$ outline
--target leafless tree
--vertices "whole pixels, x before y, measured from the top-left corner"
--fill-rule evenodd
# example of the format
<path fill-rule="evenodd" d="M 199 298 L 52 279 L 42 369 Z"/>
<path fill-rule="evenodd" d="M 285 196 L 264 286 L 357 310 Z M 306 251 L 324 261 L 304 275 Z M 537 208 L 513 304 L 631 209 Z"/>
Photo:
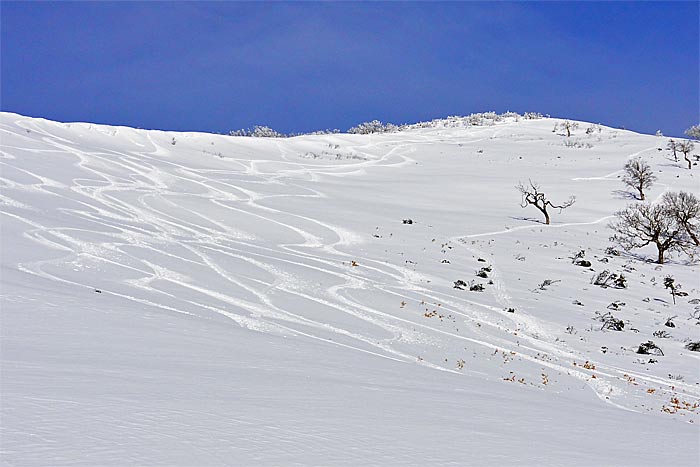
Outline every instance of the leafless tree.
<path fill-rule="evenodd" d="M 677 144 L 677 149 L 684 154 L 684 158 L 688 164 L 688 169 L 692 169 L 692 164 L 689 155 L 694 149 L 694 143 L 689 140 L 685 140 Z"/>
<path fill-rule="evenodd" d="M 641 248 L 651 244 L 656 246 L 658 252 L 657 263 L 663 264 L 667 253 L 678 251 L 688 252 L 692 247 L 683 231 L 683 228 L 664 203 L 650 204 L 644 203 L 630 205 L 616 213 L 617 219 L 608 225 L 616 232 L 610 239 L 617 242 L 626 250 Z"/>
<path fill-rule="evenodd" d="M 674 161 L 678 163 L 677 150 L 677 142 L 672 139 L 670 139 L 667 145 L 667 149 L 671 150 L 674 157 Z"/>
<path fill-rule="evenodd" d="M 522 197 L 521 207 L 524 208 L 530 205 L 534 206 L 544 215 L 546 224 L 550 224 L 550 216 L 548 212 L 549 207 L 561 210 L 565 209 L 573 205 L 575 201 L 575 197 L 571 196 L 567 201 L 559 205 L 555 205 L 549 200 L 536 182 L 529 180 L 527 186 L 520 182 L 516 185 L 516 189 L 521 193 Z"/>
<path fill-rule="evenodd" d="M 636 157 L 628 160 L 624 167 L 624 173 L 622 180 L 625 184 L 635 189 L 639 192 L 639 200 L 645 200 L 645 196 L 644 189 L 650 188 L 656 180 L 657 178 L 654 174 L 652 169 L 646 161 L 640 157 Z"/>
<path fill-rule="evenodd" d="M 566 130 L 567 134 L 567 138 L 571 136 L 571 131 L 577 129 L 580 125 L 576 122 L 572 122 L 568 120 L 563 121 L 559 124 L 562 129 Z"/>
<path fill-rule="evenodd" d="M 669 211 L 669 213 L 675 217 L 676 221 L 684 230 L 695 246 L 700 246 L 700 200 L 692 193 L 682 191 L 678 193 L 670 192 L 665 193 L 663 197 L 662 202 Z"/>

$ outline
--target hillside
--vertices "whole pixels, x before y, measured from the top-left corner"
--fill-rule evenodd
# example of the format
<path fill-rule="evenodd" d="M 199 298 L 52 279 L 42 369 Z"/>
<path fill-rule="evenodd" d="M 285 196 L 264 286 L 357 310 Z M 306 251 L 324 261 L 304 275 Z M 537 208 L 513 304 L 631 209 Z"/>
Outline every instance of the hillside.
<path fill-rule="evenodd" d="M 634 200 L 619 178 L 626 159 L 641 154 L 659 177 L 647 196 L 653 202 L 668 190 L 700 193 L 699 173 L 671 160 L 665 139 L 581 122 L 570 138 L 552 128 L 562 119 L 508 119 L 491 125 L 446 124 L 418 125 L 396 133 L 311 135 L 280 139 L 153 131 L 79 123 L 59 123 L 2 112 L 0 118 L 1 300 L 1 463 L 8 465 L 536 465 L 696 465 L 700 459 L 700 354 L 684 347 L 699 339 L 700 268 L 680 255 L 658 266 L 653 248 L 612 255 L 609 224 L 615 212 Z M 516 183 L 535 179 L 556 203 L 575 195 L 573 207 L 552 213 L 552 225 L 545 225 L 535 207 L 521 208 Z M 627 288 L 597 287 L 591 281 L 604 270 L 626 276 Z M 688 295 L 673 300 L 662 279 L 670 274 Z M 652 339 L 663 351 L 663 356 L 638 355 L 637 346 Z M 602 329 L 607 312 L 625 323 L 623 331 Z M 591 267 L 575 266 L 571 258 L 583 249 Z"/>

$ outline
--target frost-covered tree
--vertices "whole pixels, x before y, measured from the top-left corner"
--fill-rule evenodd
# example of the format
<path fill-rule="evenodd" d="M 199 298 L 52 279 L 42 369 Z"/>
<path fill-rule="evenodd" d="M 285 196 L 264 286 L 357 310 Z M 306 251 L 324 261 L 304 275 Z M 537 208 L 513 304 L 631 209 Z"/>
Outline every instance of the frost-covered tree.
<path fill-rule="evenodd" d="M 690 138 L 697 139 L 695 140 L 700 140 L 700 124 L 696 125 L 694 125 L 689 128 L 685 131 L 685 134 Z"/>
<path fill-rule="evenodd" d="M 571 196 L 567 201 L 559 205 L 553 204 L 547 197 L 536 182 L 529 180 L 527 186 L 521 182 L 516 185 L 516 189 L 522 194 L 521 207 L 525 208 L 529 205 L 533 205 L 544 215 L 546 224 L 550 224 L 550 215 L 548 211 L 549 207 L 561 210 L 565 209 L 571 206 L 575 203 L 575 197 Z"/>
<path fill-rule="evenodd" d="M 252 129 L 246 129 L 234 130 L 229 133 L 230 136 L 245 136 L 249 137 L 270 138 L 282 138 L 288 136 L 278 132 L 269 127 L 262 125 L 257 125 Z"/>
<path fill-rule="evenodd" d="M 690 158 L 690 154 L 694 149 L 694 143 L 689 140 L 685 140 L 680 143 L 677 143 L 677 150 L 683 153 L 685 159 L 688 165 L 688 169 L 692 169 L 692 163 Z"/>
<path fill-rule="evenodd" d="M 644 190 L 651 187 L 657 178 L 654 174 L 652 169 L 646 161 L 640 157 L 636 157 L 628 160 L 624 167 L 624 173 L 622 180 L 625 184 L 637 190 L 638 191 L 640 200 L 645 200 L 645 195 Z"/>
<path fill-rule="evenodd" d="M 616 232 L 610 239 L 622 246 L 626 250 L 641 248 L 651 244 L 657 247 L 657 263 L 663 264 L 668 253 L 679 251 L 688 251 L 692 246 L 689 241 L 688 236 L 684 234 L 684 230 L 675 217 L 664 203 L 651 204 L 647 203 L 631 204 L 616 214 L 617 219 L 608 225 Z"/>
<path fill-rule="evenodd" d="M 700 246 L 700 200 L 692 193 L 682 191 L 678 193 L 672 192 L 665 193 L 661 201 L 670 213 L 684 230 L 695 246 Z"/>
<path fill-rule="evenodd" d="M 356 134 L 363 134 L 382 133 L 393 132 L 398 131 L 399 127 L 393 124 L 389 123 L 385 124 L 378 120 L 374 120 L 370 122 L 363 122 L 356 126 L 349 129 L 347 133 Z"/>

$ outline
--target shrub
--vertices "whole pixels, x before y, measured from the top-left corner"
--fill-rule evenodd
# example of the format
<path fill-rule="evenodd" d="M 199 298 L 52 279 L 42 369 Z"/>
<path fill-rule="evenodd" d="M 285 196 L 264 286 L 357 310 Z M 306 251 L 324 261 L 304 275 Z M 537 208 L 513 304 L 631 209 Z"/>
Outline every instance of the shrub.
<path fill-rule="evenodd" d="M 363 122 L 356 126 L 349 129 L 347 133 L 354 134 L 362 134 L 385 133 L 394 132 L 399 131 L 399 127 L 393 124 L 389 123 L 385 124 L 378 120 L 374 120 L 370 122 Z"/>
<path fill-rule="evenodd" d="M 592 283 L 593 285 L 597 285 L 603 288 L 611 287 L 618 288 L 627 288 L 626 280 L 625 276 L 621 274 L 611 273 L 606 269 L 593 278 Z"/>
<path fill-rule="evenodd" d="M 287 137 L 287 135 L 278 132 L 266 126 L 257 125 L 252 129 L 246 129 L 234 130 L 228 133 L 231 136 L 239 136 L 269 138 L 278 138 Z"/>
<path fill-rule="evenodd" d="M 636 352 L 636 353 L 640 354 L 651 355 L 664 356 L 663 351 L 652 341 L 648 341 L 645 343 L 640 344 Z"/>
<path fill-rule="evenodd" d="M 606 330 L 623 331 L 625 326 L 624 322 L 620 319 L 611 316 L 605 320 L 601 329 Z"/>

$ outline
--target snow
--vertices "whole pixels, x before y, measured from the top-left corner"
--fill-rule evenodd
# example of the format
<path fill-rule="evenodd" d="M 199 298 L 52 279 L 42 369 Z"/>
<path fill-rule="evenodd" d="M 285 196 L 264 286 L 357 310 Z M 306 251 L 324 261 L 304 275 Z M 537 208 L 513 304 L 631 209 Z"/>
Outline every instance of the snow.
<path fill-rule="evenodd" d="M 558 119 L 507 120 L 487 126 L 468 126 L 455 119 L 391 133 L 368 135 L 331 134 L 278 139 L 153 131 L 79 123 L 59 123 L 0 113 L 1 302 L 0 461 L 5 465 L 695 465 L 699 464 L 700 354 L 685 349 L 686 342 L 699 340 L 698 321 L 690 318 L 700 294 L 698 267 L 682 256 L 657 266 L 653 249 L 606 256 L 613 213 L 633 201 L 619 178 L 626 159 L 639 155 L 649 161 L 659 178 L 646 197 L 656 201 L 666 190 L 700 192 L 697 173 L 670 159 L 664 138 L 604 127 L 586 135 L 584 121 L 569 139 L 581 142 L 581 148 L 565 147 L 566 137 L 551 131 Z M 543 224 L 535 208 L 520 209 L 516 183 L 535 179 L 556 203 L 575 195 L 578 202 Z M 628 277 L 627 289 L 597 287 L 590 280 L 605 269 Z M 674 305 L 662 278 L 671 274 L 688 294 Z M 608 311 L 625 322 L 624 331 L 605 331 L 597 317 Z M 636 347 L 650 339 L 662 348 L 665 356 L 637 355 Z M 483 293 L 453 288 L 456 280 L 485 284 Z M 592 268 L 573 265 L 571 256 L 584 249 Z M 491 267 L 486 280 L 474 275 L 483 267 Z M 663 326 L 670 316 L 676 328 Z M 653 336 L 662 329 L 671 337 Z"/>

